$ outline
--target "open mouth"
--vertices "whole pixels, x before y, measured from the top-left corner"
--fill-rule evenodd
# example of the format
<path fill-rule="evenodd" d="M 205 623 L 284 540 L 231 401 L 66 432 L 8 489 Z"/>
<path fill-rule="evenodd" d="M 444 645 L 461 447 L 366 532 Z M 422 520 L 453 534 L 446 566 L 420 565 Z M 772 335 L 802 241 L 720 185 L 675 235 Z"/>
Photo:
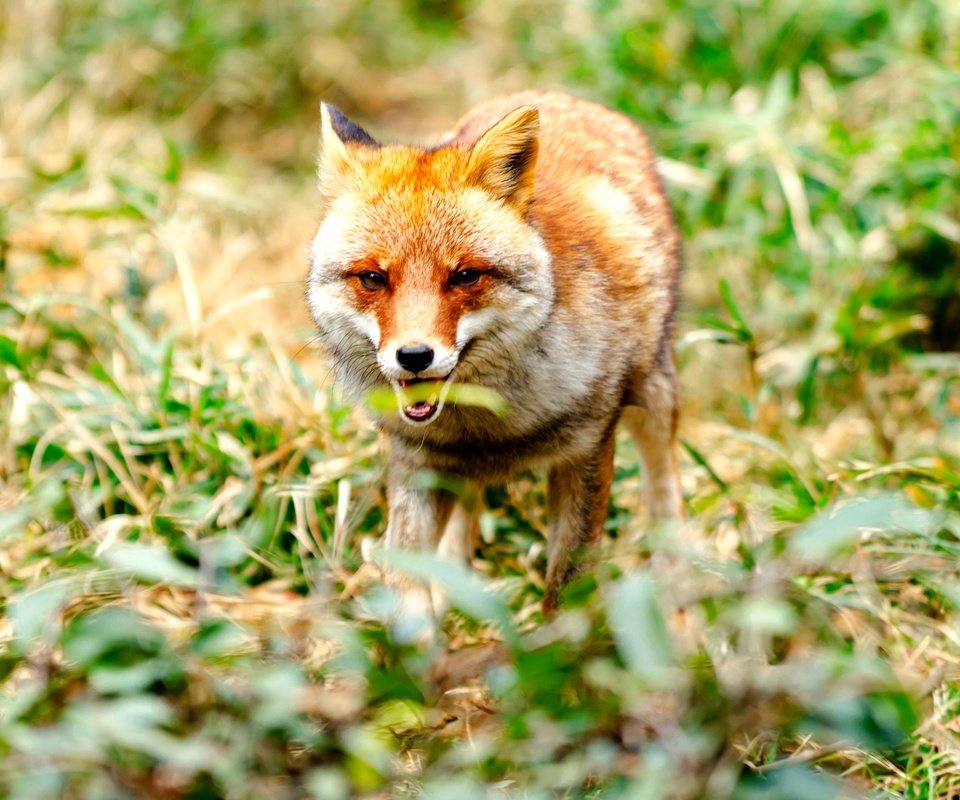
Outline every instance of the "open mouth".
<path fill-rule="evenodd" d="M 415 423 L 425 423 L 435 418 L 441 410 L 447 392 L 448 376 L 441 378 L 416 378 L 396 381 L 395 386 L 402 415 L 409 421 Z"/>

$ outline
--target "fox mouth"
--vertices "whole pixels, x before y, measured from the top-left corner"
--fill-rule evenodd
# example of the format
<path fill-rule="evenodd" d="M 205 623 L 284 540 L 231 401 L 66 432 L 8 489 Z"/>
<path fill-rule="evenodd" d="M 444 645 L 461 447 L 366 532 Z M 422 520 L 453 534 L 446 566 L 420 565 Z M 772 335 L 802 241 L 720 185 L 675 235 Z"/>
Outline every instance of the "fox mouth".
<path fill-rule="evenodd" d="M 450 375 L 439 378 L 415 378 L 395 381 L 394 386 L 402 416 L 407 421 L 414 424 L 426 424 L 438 416 L 442 408 L 449 387 Z"/>

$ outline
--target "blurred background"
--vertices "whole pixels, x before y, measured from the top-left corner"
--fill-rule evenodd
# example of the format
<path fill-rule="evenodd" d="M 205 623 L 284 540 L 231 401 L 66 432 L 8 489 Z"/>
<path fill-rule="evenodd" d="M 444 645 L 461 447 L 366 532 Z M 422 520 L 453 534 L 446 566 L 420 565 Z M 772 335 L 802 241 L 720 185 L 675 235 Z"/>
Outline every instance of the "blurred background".
<path fill-rule="evenodd" d="M 0 12 L 2 51 L 0 127 L 0 230 L 8 285 L 25 292 L 44 285 L 107 292 L 134 278 L 154 302 L 215 338 L 254 326 L 291 343 L 309 327 L 300 297 L 306 245 L 320 212 L 312 186 L 320 99 L 329 100 L 385 141 L 431 141 L 473 104 L 493 95 L 531 86 L 560 87 L 620 109 L 645 125 L 657 149 L 687 245 L 683 313 L 689 327 L 703 324 L 703 311 L 722 318 L 721 278 L 767 341 L 793 339 L 792 346 L 769 348 L 759 366 L 805 408 L 821 376 L 839 379 L 864 365 L 881 366 L 897 353 L 954 350 L 960 345 L 958 182 L 960 8 L 933 0 L 830 2 L 780 0 L 706 3 L 659 0 L 476 3 L 421 0 L 328 3 L 303 0 L 44 2 L 7 1 Z"/>
<path fill-rule="evenodd" d="M 960 478 L 960 4 L 952 0 L 330 0 L 3 0 L 0 13 L 0 383 L 0 794 L 11 797 L 414 797 L 420 776 L 437 796 L 811 798 L 848 796 L 804 766 L 819 761 L 881 797 L 958 797 Z M 370 424 L 326 389 L 329 368 L 314 351 L 303 296 L 308 244 L 322 212 L 314 183 L 320 100 L 331 101 L 382 141 L 431 142 L 477 101 L 530 86 L 560 88 L 621 110 L 648 130 L 684 237 L 685 266 L 677 345 L 684 394 L 683 479 L 691 520 L 675 539 L 644 538 L 636 453 L 620 442 L 608 545 L 660 561 L 648 584 L 608 576 L 611 592 L 582 593 L 569 624 L 530 645 L 498 685 L 501 718 L 478 702 L 446 743 L 423 735 L 439 726 L 429 661 L 399 644 L 352 601 L 364 593 L 359 541 L 383 530 L 382 476 Z M 520 632 L 538 628 L 543 552 L 542 484 L 525 475 L 516 487 L 488 491 L 481 570 L 497 588 Z M 469 614 L 447 624 L 454 648 L 497 636 Z M 613 643 L 607 623 L 640 638 Z M 663 684 L 661 666 L 683 665 Z M 467 756 L 448 741 L 471 741 Z"/>

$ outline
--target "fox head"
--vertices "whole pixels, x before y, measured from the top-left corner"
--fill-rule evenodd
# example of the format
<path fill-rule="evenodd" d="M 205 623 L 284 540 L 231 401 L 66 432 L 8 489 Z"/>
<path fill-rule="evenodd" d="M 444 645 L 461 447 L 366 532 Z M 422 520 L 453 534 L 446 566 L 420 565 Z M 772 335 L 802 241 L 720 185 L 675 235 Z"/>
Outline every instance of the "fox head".
<path fill-rule="evenodd" d="M 322 341 L 331 355 L 339 380 L 355 395 L 387 382 L 396 390 L 403 419 L 412 424 L 427 424 L 438 417 L 451 382 L 491 384 L 521 356 L 523 343 L 545 322 L 553 302 L 549 252 L 530 221 L 539 129 L 538 111 L 531 107 L 519 107 L 491 127 L 471 146 L 453 144 L 432 149 L 381 145 L 332 106 L 323 103 L 319 184 L 327 209 L 313 243 L 307 298 Z"/>

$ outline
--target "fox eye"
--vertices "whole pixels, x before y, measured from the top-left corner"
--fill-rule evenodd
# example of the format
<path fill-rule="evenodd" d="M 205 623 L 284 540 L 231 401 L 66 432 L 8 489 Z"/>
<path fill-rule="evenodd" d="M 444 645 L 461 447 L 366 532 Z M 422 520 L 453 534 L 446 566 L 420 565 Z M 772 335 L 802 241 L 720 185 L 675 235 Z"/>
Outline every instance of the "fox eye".
<path fill-rule="evenodd" d="M 457 287 L 466 287 L 471 286 L 477 283 L 481 275 L 480 271 L 476 269 L 463 269 L 452 274 L 449 280 L 450 286 Z"/>
<path fill-rule="evenodd" d="M 386 287 L 387 283 L 387 279 L 385 275 L 379 272 L 371 271 L 365 271 L 358 274 L 357 277 L 362 286 L 367 289 L 372 291 Z"/>

